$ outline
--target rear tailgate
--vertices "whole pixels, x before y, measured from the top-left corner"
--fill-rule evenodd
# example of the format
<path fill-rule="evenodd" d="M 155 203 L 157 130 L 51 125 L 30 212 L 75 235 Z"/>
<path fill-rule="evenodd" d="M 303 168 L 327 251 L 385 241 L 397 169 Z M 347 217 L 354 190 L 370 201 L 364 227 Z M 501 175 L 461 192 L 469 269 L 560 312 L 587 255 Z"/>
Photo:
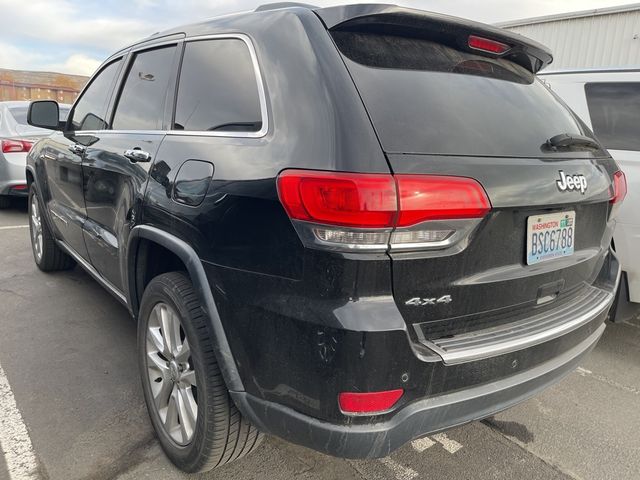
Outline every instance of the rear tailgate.
<path fill-rule="evenodd" d="M 580 294 L 594 282 L 602 266 L 611 238 L 610 203 L 615 162 L 597 145 L 552 146 L 546 141 L 559 134 L 592 137 L 586 126 L 537 79 L 534 73 L 552 58 L 541 45 L 485 25 L 394 7 L 364 6 L 359 9 L 323 9 L 318 12 L 328 28 L 361 95 L 394 174 L 433 174 L 474 178 L 482 184 L 492 204 L 492 211 L 454 248 L 391 252 L 395 301 L 408 324 L 421 324 L 422 333 L 429 339 L 507 322 L 521 314 L 530 314 L 532 308 L 545 309 Z M 560 256 L 535 263 L 531 243 L 540 238 L 531 234 L 537 228 L 545 230 L 556 221 L 557 233 L 565 244 L 570 234 L 570 247 L 552 254 Z M 486 48 L 504 50 L 500 54 L 471 47 L 471 35 L 487 41 Z"/>
<path fill-rule="evenodd" d="M 474 177 L 485 187 L 494 209 L 472 234 L 468 247 L 459 253 L 449 255 L 446 251 L 434 252 L 392 253 L 394 291 L 396 302 L 408 324 L 428 322 L 423 328 L 425 335 L 436 337 L 485 327 L 508 321 L 533 308 L 551 308 L 552 304 L 568 298 L 594 282 L 600 270 L 611 239 L 612 229 L 608 223 L 610 191 L 610 174 L 616 169 L 612 161 L 566 160 L 547 162 L 540 159 L 472 157 L 448 157 L 392 154 L 388 156 L 396 173 L 425 173 Z M 572 255 L 527 265 L 527 233 L 528 219 L 558 212 L 575 212 L 574 251 Z M 556 186 L 559 169 L 584 176 L 589 187 L 583 196 L 579 191 L 562 192 Z M 450 296 L 452 302 L 421 305 L 409 302 L 414 298 L 439 298 Z"/>

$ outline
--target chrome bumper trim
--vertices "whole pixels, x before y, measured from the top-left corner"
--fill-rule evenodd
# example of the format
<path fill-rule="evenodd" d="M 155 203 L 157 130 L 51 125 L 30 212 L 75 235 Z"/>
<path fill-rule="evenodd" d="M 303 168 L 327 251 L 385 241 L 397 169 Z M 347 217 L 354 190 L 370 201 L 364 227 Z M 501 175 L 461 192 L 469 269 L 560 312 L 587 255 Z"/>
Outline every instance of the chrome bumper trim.
<path fill-rule="evenodd" d="M 613 303 L 615 288 L 612 293 L 592 286 L 585 293 L 556 309 L 546 311 L 515 322 L 439 339 L 420 339 L 421 343 L 439 355 L 445 364 L 452 365 L 485 359 L 528 348 L 557 338 L 581 327 L 608 311 Z M 619 273 L 616 280 L 619 281 Z"/>

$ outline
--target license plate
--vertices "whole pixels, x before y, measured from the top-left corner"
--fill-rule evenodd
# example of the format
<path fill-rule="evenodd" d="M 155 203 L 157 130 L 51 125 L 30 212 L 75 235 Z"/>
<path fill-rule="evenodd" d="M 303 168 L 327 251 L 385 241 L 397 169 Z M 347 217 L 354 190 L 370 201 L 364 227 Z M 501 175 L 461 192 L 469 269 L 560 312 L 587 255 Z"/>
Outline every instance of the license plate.
<path fill-rule="evenodd" d="M 530 216 L 527 220 L 527 264 L 530 265 L 557 258 L 574 254 L 575 234 L 576 224 L 574 211 L 558 213 Z"/>

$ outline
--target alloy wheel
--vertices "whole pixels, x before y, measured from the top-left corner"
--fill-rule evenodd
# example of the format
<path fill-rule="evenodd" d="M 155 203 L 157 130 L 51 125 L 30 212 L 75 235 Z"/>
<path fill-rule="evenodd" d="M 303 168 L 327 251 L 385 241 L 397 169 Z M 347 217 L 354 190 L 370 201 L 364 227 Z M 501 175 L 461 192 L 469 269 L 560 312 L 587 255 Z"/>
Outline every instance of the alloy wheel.
<path fill-rule="evenodd" d="M 36 193 L 33 193 L 31 199 L 31 214 L 30 219 L 32 243 L 37 263 L 40 262 L 42 258 L 43 246 L 43 241 L 42 220 L 39 209 L 39 204 Z"/>
<path fill-rule="evenodd" d="M 160 301 L 151 311 L 146 334 L 147 371 L 154 405 L 166 433 L 179 445 L 183 446 L 189 444 L 194 436 L 198 414 L 196 377 L 189 345 L 178 315 L 172 307 Z"/>

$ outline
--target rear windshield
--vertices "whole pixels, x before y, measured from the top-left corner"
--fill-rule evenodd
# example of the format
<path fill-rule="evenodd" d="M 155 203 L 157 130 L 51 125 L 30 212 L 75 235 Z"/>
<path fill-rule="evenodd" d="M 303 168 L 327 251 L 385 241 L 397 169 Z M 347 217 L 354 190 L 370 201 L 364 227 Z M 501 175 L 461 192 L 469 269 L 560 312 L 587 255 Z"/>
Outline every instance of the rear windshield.
<path fill-rule="evenodd" d="M 396 153 L 418 153 L 460 155 L 505 156 L 538 156 L 554 153 L 546 145 L 546 140 L 561 133 L 591 135 L 581 123 L 531 72 L 512 62 L 464 52 L 429 40 L 391 35 L 345 31 L 333 31 L 332 36 L 343 55 L 386 151 Z M 586 147 L 569 147 L 573 150 Z"/>

